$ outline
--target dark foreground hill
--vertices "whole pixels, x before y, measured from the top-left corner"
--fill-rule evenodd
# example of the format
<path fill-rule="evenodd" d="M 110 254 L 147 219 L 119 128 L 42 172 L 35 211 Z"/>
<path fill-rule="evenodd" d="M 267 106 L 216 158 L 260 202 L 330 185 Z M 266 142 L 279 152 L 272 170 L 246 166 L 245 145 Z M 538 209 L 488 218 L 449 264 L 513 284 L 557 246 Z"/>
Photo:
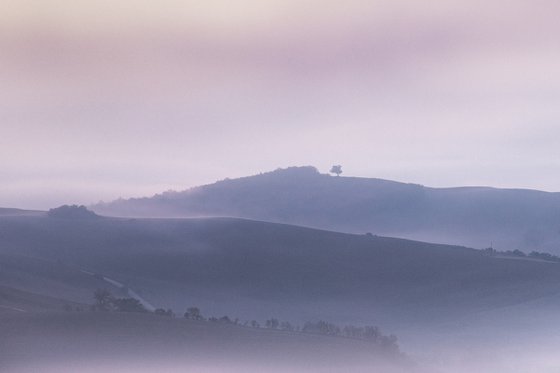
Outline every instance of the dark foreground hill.
<path fill-rule="evenodd" d="M 398 353 L 385 351 L 367 341 L 305 333 L 251 328 L 159 316 L 150 314 L 92 312 L 36 312 L 32 313 L 8 314 L 0 313 L 0 371 L 5 372 L 47 372 L 52 373 L 69 372 L 246 372 L 321 372 L 325 371 L 380 372 L 411 372 L 411 365 Z"/>
<path fill-rule="evenodd" d="M 318 173 L 313 167 L 294 167 L 254 176 L 222 181 L 180 192 L 167 192 L 153 197 L 123 200 L 92 206 L 95 211 L 103 215 L 138 217 L 173 217 L 232 216 L 356 233 L 372 232 L 379 234 L 436 242 L 443 242 L 480 248 L 487 247 L 492 243 L 500 250 L 546 251 L 560 253 L 560 194 L 518 189 L 498 189 L 485 187 L 433 188 L 384 180 L 350 177 L 337 177 Z"/>
<path fill-rule="evenodd" d="M 279 224 L 228 218 L 194 219 L 61 219 L 44 216 L 6 216 L 0 218 L 0 303 L 4 320 L 0 326 L 21 325 L 11 332 L 23 331 L 22 337 L 4 338 L 0 350 L 17 355 L 27 346 L 48 346 L 57 353 L 70 343 L 90 350 L 112 348 L 108 340 L 120 341 L 145 332 L 143 325 L 135 322 L 94 320 L 95 327 L 114 329 L 114 324 L 123 324 L 114 334 L 90 335 L 84 340 L 74 334 L 61 331 L 63 316 L 47 321 L 35 317 L 37 312 L 59 310 L 70 305 L 74 311 L 62 315 L 77 315 L 76 308 L 93 303 L 92 293 L 99 288 L 106 288 L 118 297 L 139 296 L 154 307 L 171 308 L 180 316 L 189 306 L 199 306 L 204 316 L 228 316 L 245 321 L 256 320 L 262 323 L 272 317 L 301 326 L 306 321 L 326 320 L 341 325 L 378 325 L 385 334 L 396 334 L 404 351 L 440 358 L 461 354 L 455 365 L 445 363 L 439 372 L 504 371 L 503 364 L 483 370 L 463 364 L 463 360 L 480 361 L 480 354 L 494 364 L 499 354 L 508 363 L 511 357 L 528 357 L 520 372 L 537 364 L 530 359 L 545 350 L 533 346 L 548 346 L 550 351 L 557 351 L 560 320 L 560 264 L 524 258 L 491 257 L 478 250 L 369 235 L 345 234 Z M 174 351 L 175 338 L 150 341 L 136 351 L 145 351 L 154 345 Z M 39 338 L 32 333 L 52 327 L 56 332 L 52 337 Z M 157 328 L 145 327 L 157 335 Z M 24 321 L 11 321 L 13 316 Z"/>

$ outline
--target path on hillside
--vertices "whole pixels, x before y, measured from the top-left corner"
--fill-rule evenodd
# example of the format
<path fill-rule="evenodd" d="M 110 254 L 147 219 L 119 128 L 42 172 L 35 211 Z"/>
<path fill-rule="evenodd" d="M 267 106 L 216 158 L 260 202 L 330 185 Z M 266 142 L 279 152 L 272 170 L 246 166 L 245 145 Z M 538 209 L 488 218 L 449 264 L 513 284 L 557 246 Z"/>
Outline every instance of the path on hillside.
<path fill-rule="evenodd" d="M 74 265 L 66 265 L 80 272 L 94 277 L 99 278 L 121 290 L 124 290 L 128 296 L 137 299 L 147 310 L 152 312 L 156 309 L 153 305 L 143 298 L 136 292 L 117 280 L 95 273 L 88 271 Z M 19 256 L 52 264 L 58 264 L 59 262 L 53 260 L 49 260 L 44 258 L 19 254 Z M 28 311 L 7 306 L 0 305 L 1 308 L 10 309 L 21 312 L 26 312 Z"/>
<path fill-rule="evenodd" d="M 80 269 L 81 272 L 95 277 L 100 277 L 106 282 L 120 289 L 125 291 L 127 295 L 138 300 L 148 311 L 153 312 L 156 308 L 150 303 L 133 290 L 129 288 L 129 287 L 118 281 L 103 275 L 96 274 L 82 269 Z"/>
<path fill-rule="evenodd" d="M 15 311 L 20 312 L 27 313 L 27 311 L 26 310 L 14 307 L 2 305 L 0 305 L 0 308 L 2 308 Z"/>

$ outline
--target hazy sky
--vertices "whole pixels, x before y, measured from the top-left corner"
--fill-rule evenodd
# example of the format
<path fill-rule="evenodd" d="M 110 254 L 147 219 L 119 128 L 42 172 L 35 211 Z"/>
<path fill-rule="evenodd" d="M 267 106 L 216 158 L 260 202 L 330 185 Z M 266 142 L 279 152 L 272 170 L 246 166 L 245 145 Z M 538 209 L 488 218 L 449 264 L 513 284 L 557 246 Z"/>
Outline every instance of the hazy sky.
<path fill-rule="evenodd" d="M 65 203 L 88 203 L 122 197 L 150 195 L 168 189 L 181 189 L 227 177 L 242 176 L 292 165 L 314 165 L 326 173 L 333 162 L 343 164 L 344 175 L 387 178 L 435 186 L 486 185 L 535 188 L 560 192 L 560 25 L 558 0 L 497 1 L 415 0 L 359 1 L 277 0 L 200 1 L 178 0 L 49 0 L 4 0 L 0 4 L 0 206 L 45 208 Z"/>

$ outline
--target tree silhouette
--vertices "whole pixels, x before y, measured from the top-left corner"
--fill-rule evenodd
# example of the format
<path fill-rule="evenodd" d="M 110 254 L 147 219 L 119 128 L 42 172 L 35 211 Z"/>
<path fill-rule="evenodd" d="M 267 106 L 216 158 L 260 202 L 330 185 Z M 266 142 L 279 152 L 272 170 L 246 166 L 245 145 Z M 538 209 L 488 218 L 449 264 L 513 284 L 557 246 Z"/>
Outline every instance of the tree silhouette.
<path fill-rule="evenodd" d="M 112 300 L 117 311 L 122 312 L 140 312 L 142 313 L 147 311 L 140 301 L 134 298 L 120 298 Z"/>
<path fill-rule="evenodd" d="M 94 292 L 94 296 L 96 303 L 95 305 L 98 310 L 104 311 L 108 311 L 112 308 L 113 298 L 112 294 L 106 289 L 98 289 Z"/>
<path fill-rule="evenodd" d="M 184 316 L 185 318 L 193 320 L 203 320 L 200 310 L 198 307 L 189 307 L 185 313 Z"/>
<path fill-rule="evenodd" d="M 336 174 L 339 177 L 342 172 L 342 166 L 340 165 L 333 165 L 330 171 L 330 173 Z"/>
<path fill-rule="evenodd" d="M 337 325 L 320 320 L 321 321 L 315 322 L 306 322 L 303 327 L 302 332 L 313 333 L 328 335 L 337 336 L 341 334 L 341 330 Z"/>
<path fill-rule="evenodd" d="M 173 317 L 175 316 L 174 312 L 170 309 L 164 310 L 166 309 L 160 308 L 159 308 L 154 311 L 154 312 L 156 315 L 169 317 Z"/>
<path fill-rule="evenodd" d="M 279 321 L 277 319 L 273 318 L 266 320 L 266 324 L 265 324 L 267 328 L 273 329 L 277 329 L 279 325 Z"/>

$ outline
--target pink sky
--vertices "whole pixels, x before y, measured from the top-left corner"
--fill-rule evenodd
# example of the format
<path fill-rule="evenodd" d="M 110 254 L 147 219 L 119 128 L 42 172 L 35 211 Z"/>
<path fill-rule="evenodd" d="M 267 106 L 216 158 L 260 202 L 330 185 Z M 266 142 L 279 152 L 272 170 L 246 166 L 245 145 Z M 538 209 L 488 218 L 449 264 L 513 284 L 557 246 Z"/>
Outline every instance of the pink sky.
<path fill-rule="evenodd" d="M 149 195 L 169 188 L 180 189 L 228 177 L 240 176 L 292 165 L 315 165 L 326 172 L 334 162 L 342 164 L 345 175 L 388 178 L 437 186 L 488 185 L 560 191 L 558 150 L 560 135 L 560 25 L 556 19 L 560 9 L 558 1 L 354 1 L 344 2 L 306 1 L 80 1 L 54 0 L 47 3 L 19 0 L 0 4 L 0 206 L 44 208 L 65 203 L 88 203 L 122 197 Z"/>

